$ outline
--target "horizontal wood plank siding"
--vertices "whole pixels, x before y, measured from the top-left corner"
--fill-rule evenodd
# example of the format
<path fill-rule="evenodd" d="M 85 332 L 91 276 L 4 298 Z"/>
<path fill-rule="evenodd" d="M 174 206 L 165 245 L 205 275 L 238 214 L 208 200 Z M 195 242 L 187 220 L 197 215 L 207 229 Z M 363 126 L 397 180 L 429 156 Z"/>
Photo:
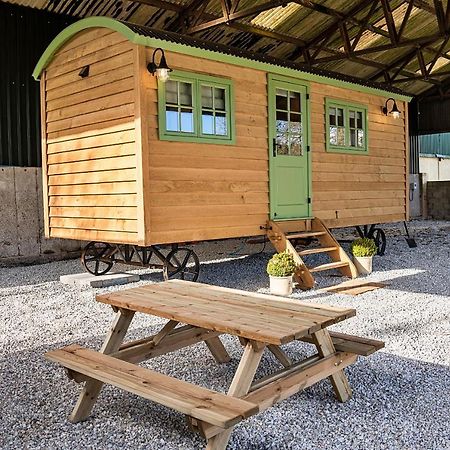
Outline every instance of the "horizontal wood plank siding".
<path fill-rule="evenodd" d="M 80 33 L 59 50 L 46 70 L 45 108 L 46 114 L 46 160 L 48 191 L 48 234 L 53 237 L 136 244 L 138 240 L 136 134 L 135 130 L 133 45 L 118 33 L 102 29 L 91 29 Z M 89 76 L 81 79 L 78 73 L 84 65 L 89 65 Z"/>
<path fill-rule="evenodd" d="M 405 220 L 407 203 L 406 188 L 406 160 L 405 113 L 397 120 L 383 115 L 381 109 L 386 99 L 375 95 L 351 92 L 351 102 L 368 106 L 369 153 L 360 155 L 326 152 L 326 124 L 325 98 L 350 101 L 349 90 L 311 82 L 311 105 L 312 155 L 312 190 L 313 214 L 321 219 L 330 227 L 340 227 Z M 400 110 L 404 111 L 406 104 L 399 102 Z"/>
<path fill-rule="evenodd" d="M 269 213 L 268 180 L 267 78 L 266 73 L 246 68 L 240 68 L 213 61 L 201 60 L 185 55 L 166 52 L 166 56 L 174 69 L 227 78 L 233 81 L 236 134 L 236 145 L 208 144 L 160 141 L 158 137 L 158 120 L 157 87 L 153 77 L 145 82 L 149 124 L 148 142 L 149 166 L 146 170 L 149 182 L 144 202 L 150 207 L 149 237 L 152 244 L 226 238 L 262 234 L 260 226 L 266 222 Z M 147 48 L 147 59 L 151 58 L 151 50 Z"/>

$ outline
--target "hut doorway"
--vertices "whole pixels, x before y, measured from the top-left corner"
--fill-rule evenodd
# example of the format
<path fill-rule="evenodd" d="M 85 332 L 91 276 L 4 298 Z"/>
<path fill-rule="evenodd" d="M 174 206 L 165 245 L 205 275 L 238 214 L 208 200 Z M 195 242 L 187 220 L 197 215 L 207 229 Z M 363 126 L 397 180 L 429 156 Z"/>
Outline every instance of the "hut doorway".
<path fill-rule="evenodd" d="M 292 219 L 307 218 L 311 216 L 310 183 L 309 130 L 309 119 L 307 99 L 307 87 L 303 85 L 270 76 L 268 84 L 269 97 L 268 102 L 269 111 L 270 187 L 270 210 L 271 218 L 276 220 L 283 219 Z"/>

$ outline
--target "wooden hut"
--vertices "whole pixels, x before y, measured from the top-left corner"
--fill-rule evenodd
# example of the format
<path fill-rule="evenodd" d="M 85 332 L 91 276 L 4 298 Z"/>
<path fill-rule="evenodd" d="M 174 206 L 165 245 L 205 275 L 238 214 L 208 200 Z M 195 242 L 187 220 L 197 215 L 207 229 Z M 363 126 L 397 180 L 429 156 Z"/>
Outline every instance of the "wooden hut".
<path fill-rule="evenodd" d="M 330 73 L 309 71 L 297 65 L 171 33 L 159 31 L 106 18 L 92 17 L 73 24 L 56 37 L 42 56 L 33 74 L 41 83 L 45 236 L 148 247 L 160 244 L 261 235 L 274 223 L 281 233 L 317 231 L 317 219 L 330 228 L 408 220 L 408 159 L 407 102 L 411 99 L 397 91 L 385 91 L 377 84 L 359 84 L 356 80 Z M 147 70 L 158 48 L 164 49 L 167 63 L 173 71 L 168 82 L 160 81 Z M 382 111 L 389 97 L 388 113 L 395 101 L 401 114 L 398 119 Z M 284 237 L 277 235 L 276 240 L 284 242 Z"/>

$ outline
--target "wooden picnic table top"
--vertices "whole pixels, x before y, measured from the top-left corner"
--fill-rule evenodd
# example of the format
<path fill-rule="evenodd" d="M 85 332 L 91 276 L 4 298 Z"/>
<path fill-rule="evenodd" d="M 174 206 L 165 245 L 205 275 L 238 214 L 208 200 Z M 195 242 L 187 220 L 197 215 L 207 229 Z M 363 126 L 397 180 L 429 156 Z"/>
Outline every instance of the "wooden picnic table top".
<path fill-rule="evenodd" d="M 355 309 L 335 307 L 327 305 L 308 303 L 268 295 L 180 280 L 172 280 L 164 282 L 98 295 L 96 300 L 120 308 L 153 315 L 191 325 L 266 343 L 278 345 L 289 342 L 356 315 Z"/>

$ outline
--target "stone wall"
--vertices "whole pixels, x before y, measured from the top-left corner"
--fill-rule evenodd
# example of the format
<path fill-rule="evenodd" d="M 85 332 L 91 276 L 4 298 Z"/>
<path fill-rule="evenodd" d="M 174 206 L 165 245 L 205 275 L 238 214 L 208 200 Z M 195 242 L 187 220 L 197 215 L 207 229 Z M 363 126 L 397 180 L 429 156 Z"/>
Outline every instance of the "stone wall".
<path fill-rule="evenodd" d="M 17 167 L 0 167 L 0 263 L 36 262 L 75 256 L 81 247 L 81 242 L 72 240 L 52 239 L 45 239 L 43 231 L 43 211 L 41 168 Z"/>
<path fill-rule="evenodd" d="M 436 219 L 446 220 L 450 220 L 450 181 L 432 181 L 427 183 L 427 201 L 428 217 Z"/>

